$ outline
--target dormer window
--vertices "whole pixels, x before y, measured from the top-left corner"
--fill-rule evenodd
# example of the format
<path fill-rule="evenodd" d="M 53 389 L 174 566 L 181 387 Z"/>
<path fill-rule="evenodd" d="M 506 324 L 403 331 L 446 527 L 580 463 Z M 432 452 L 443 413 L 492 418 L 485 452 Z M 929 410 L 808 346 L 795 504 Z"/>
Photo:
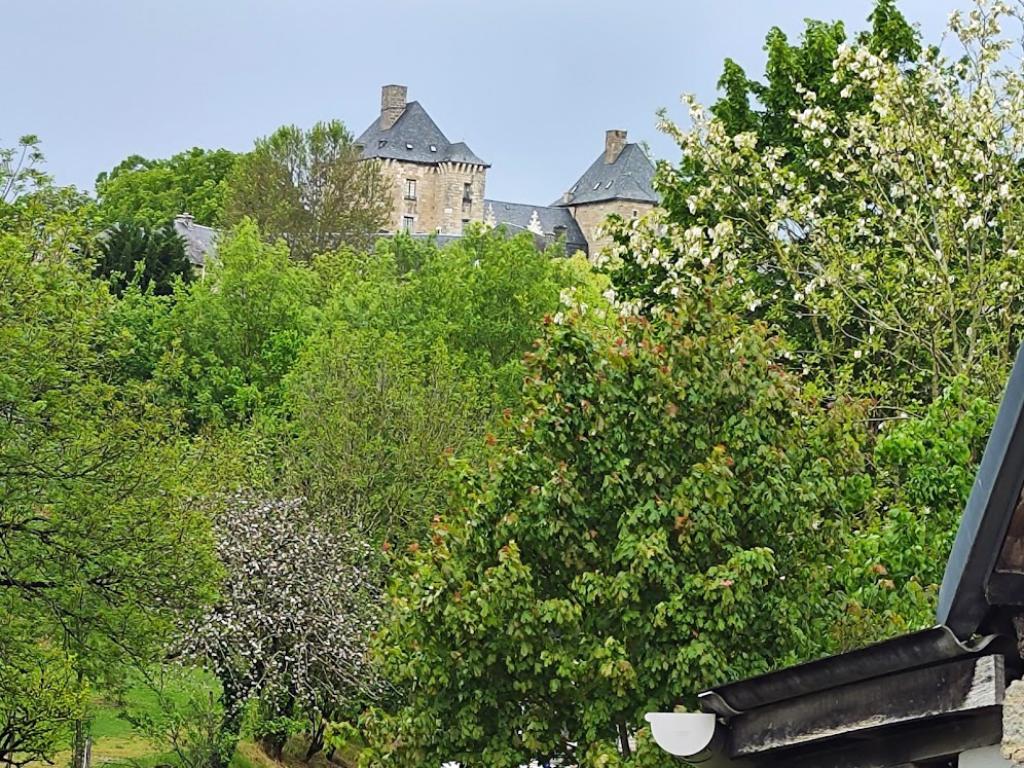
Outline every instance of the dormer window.
<path fill-rule="evenodd" d="M 607 182 L 605 186 L 606 189 L 610 189 L 612 186 L 613 180 L 611 180 Z"/>
<path fill-rule="evenodd" d="M 406 145 L 406 149 L 408 150 L 412 150 L 413 149 L 413 145 L 411 143 L 407 143 Z"/>
<path fill-rule="evenodd" d="M 382 139 L 378 141 L 378 148 L 384 148 L 387 144 L 388 143 L 386 139 Z"/>
<path fill-rule="evenodd" d="M 429 146 L 430 152 L 435 153 L 438 151 L 437 146 L 433 144 Z"/>
<path fill-rule="evenodd" d="M 594 190 L 599 190 L 601 186 L 601 184 L 602 183 L 598 182 L 594 184 L 593 189 Z"/>

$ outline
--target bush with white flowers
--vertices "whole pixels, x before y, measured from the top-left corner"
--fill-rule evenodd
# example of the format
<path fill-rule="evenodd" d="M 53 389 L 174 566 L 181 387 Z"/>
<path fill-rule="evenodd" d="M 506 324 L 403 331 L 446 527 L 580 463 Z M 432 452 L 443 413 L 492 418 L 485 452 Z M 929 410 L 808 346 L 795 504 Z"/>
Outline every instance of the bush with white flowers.
<path fill-rule="evenodd" d="M 1021 6 L 983 0 L 967 14 L 953 13 L 949 26 L 958 49 L 946 55 L 929 48 L 911 63 L 895 61 L 862 42 L 840 46 L 830 83 L 840 99 L 851 99 L 865 106 L 848 112 L 802 88 L 803 107 L 789 116 L 802 141 L 796 146 L 770 146 L 755 133 L 731 134 L 722 120 L 708 115 L 692 98 L 687 100 L 692 128 L 684 130 L 666 118 L 661 127 L 677 140 L 685 160 L 678 166 L 662 166 L 657 182 L 667 205 L 639 222 L 619 222 L 611 269 L 627 262 L 629 279 L 614 280 L 619 300 L 629 309 L 656 310 L 675 296 L 713 279 L 733 284 L 736 303 L 752 317 L 767 319 L 785 330 L 795 359 L 832 390 L 872 396 L 901 409 L 934 399 L 954 376 L 967 375 L 983 393 L 997 392 L 1005 378 L 1022 324 L 1024 205 L 1021 162 L 1024 152 L 1024 68 L 1009 51 L 1024 22 Z"/>
<path fill-rule="evenodd" d="M 226 572 L 218 602 L 185 633 L 188 654 L 209 665 L 222 684 L 229 728 L 236 729 L 244 704 L 258 700 L 264 717 L 277 718 L 300 714 L 310 718 L 314 727 L 340 705 L 369 691 L 373 685 L 366 658 L 367 641 L 378 616 L 380 596 L 372 565 L 374 552 L 355 535 L 336 531 L 307 514 L 301 499 L 254 501 L 241 497 L 232 499 L 216 519 L 217 552 Z"/>

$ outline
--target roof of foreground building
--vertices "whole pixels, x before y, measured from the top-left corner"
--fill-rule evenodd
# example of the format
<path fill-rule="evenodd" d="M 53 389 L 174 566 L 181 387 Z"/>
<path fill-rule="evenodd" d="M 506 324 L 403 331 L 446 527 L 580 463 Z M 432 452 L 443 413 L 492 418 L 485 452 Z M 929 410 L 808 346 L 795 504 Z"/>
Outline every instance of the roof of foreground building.
<path fill-rule="evenodd" d="M 1020 641 L 1024 636 L 1024 494 L 1024 345 L 1012 370 L 950 554 L 939 596 L 935 628 L 905 634 L 877 644 L 743 680 L 722 684 L 698 696 L 703 715 L 682 715 L 692 724 L 699 718 L 710 727 L 686 749 L 720 765 L 784 766 L 788 768 L 886 768 L 913 764 L 958 765 L 953 757 L 997 746 L 1003 736 L 1001 717 L 1008 684 L 1021 678 L 1024 666 Z M 676 713 L 652 713 L 647 720 L 663 730 L 661 743 L 673 746 L 672 737 L 682 733 Z"/>

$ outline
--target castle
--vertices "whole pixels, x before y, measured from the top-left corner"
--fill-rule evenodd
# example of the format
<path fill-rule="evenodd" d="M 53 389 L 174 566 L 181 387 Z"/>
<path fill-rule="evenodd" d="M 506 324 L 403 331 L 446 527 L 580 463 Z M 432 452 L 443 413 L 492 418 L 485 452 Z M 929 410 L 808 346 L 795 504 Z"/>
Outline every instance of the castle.
<path fill-rule="evenodd" d="M 465 225 L 478 221 L 492 227 L 503 227 L 511 233 L 531 232 L 542 246 L 564 239 L 566 253 L 594 254 L 609 241 L 599 230 L 607 216 L 614 213 L 628 219 L 643 215 L 659 202 L 652 186 L 655 167 L 639 145 L 627 142 L 626 130 L 607 130 L 604 150 L 560 199 L 547 206 L 500 201 L 485 198 L 486 171 L 490 166 L 463 142 L 451 143 L 418 101 L 406 102 L 407 86 L 386 84 L 382 89 L 380 114 L 356 141 L 365 160 L 379 162 L 385 177 L 391 181 L 393 204 L 392 220 L 384 235 L 404 231 L 416 236 L 435 236 L 442 242 L 462 235 Z M 216 229 L 199 224 L 188 213 L 177 216 L 172 225 L 185 243 L 187 257 L 197 270 L 204 270 L 207 257 L 215 251 Z"/>
<path fill-rule="evenodd" d="M 564 237 L 567 252 L 594 253 L 607 242 L 598 230 L 608 215 L 614 213 L 626 218 L 637 217 L 654 207 L 659 200 L 652 187 L 654 166 L 639 145 L 628 142 L 625 130 L 607 130 L 604 150 L 586 171 L 554 204 L 543 206 L 494 200 L 485 198 L 486 172 L 490 165 L 475 154 L 464 142 L 451 143 L 418 101 L 407 102 L 407 86 L 386 84 L 382 89 L 380 114 L 356 140 L 365 159 L 379 162 L 392 188 L 394 214 L 388 232 L 406 231 L 414 235 L 435 235 L 440 238 L 459 237 L 470 222 L 482 222 L 490 226 L 503 226 L 511 232 L 528 231 L 547 242 Z"/>

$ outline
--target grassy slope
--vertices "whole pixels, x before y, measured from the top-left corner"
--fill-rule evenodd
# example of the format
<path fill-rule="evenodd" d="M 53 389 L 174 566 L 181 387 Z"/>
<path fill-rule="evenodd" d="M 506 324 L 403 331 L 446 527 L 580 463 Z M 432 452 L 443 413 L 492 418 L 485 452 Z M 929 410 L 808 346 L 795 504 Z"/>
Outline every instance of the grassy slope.
<path fill-rule="evenodd" d="M 135 729 L 121 714 L 126 709 L 134 712 L 155 714 L 159 712 L 157 697 L 154 691 L 142 682 L 129 687 L 120 702 L 97 698 L 93 701 L 91 730 L 93 737 L 92 760 L 94 766 L 115 766 L 119 765 L 148 768 L 160 765 L 175 765 L 176 754 L 167 751 L 160 745 L 153 744 Z M 321 752 L 308 764 L 300 760 L 306 746 L 293 739 L 286 749 L 283 763 L 273 760 L 252 742 L 244 741 L 239 744 L 231 763 L 231 768 L 333 768 L 337 764 L 328 763 Z M 70 765 L 71 754 L 69 746 L 57 752 L 53 761 L 55 766 L 61 767 Z M 354 750 L 352 754 L 337 754 L 335 760 L 342 765 L 355 765 L 358 754 Z M 182 703 L 187 695 L 184 691 L 177 692 L 170 688 L 168 695 Z"/>

